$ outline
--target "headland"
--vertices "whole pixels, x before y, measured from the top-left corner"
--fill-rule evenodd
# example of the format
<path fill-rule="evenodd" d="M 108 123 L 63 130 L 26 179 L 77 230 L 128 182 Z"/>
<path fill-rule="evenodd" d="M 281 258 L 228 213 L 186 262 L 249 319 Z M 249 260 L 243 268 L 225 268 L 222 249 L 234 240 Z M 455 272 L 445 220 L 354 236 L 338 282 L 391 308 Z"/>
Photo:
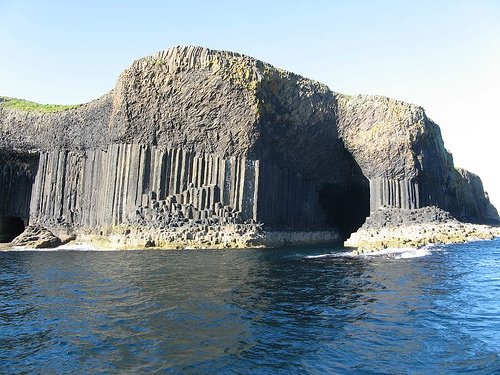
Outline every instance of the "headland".
<path fill-rule="evenodd" d="M 480 239 L 498 235 L 499 215 L 490 202 L 479 177 L 470 172 L 455 168 L 451 154 L 445 149 L 439 128 L 419 106 L 380 96 L 348 96 L 330 90 L 327 86 L 244 55 L 198 47 L 176 47 L 136 61 L 120 75 L 116 85 L 110 92 L 91 102 L 75 106 L 47 106 L 5 97 L 0 100 L 0 230 L 3 243 L 28 230 L 13 243 L 37 247 L 37 236 L 44 239 L 44 246 L 75 239 L 114 248 L 219 248 L 272 247 L 287 244 L 342 243 L 365 251 L 390 246 L 418 246 L 435 241 L 461 241 L 475 233 Z M 447 215 L 446 226 L 430 217 Z M 402 227 L 413 234 L 406 236 L 399 232 Z M 432 231 L 443 234 L 427 236 Z"/>

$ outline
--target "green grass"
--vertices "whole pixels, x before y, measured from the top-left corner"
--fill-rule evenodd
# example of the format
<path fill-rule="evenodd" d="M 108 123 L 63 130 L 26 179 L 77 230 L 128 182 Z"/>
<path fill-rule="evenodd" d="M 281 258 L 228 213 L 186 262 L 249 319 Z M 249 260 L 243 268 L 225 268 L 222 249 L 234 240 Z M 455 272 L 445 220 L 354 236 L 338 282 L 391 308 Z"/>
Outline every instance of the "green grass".
<path fill-rule="evenodd" d="M 45 104 L 41 104 L 21 99 L 12 98 L 8 97 L 0 97 L 0 106 L 5 106 L 3 107 L 19 110 L 37 112 L 43 112 L 47 113 L 54 112 L 58 112 L 76 108 L 80 106 L 80 104 L 76 105 L 65 105 Z"/>

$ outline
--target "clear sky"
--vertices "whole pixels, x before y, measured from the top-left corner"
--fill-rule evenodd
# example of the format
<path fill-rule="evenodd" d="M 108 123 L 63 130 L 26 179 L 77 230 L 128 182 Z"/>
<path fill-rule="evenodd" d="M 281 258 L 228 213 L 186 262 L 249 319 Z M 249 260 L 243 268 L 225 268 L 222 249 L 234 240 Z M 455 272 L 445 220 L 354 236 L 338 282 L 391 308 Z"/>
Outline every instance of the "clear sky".
<path fill-rule="evenodd" d="M 349 94 L 379 94 L 422 105 L 432 119 L 440 125 L 447 149 L 453 153 L 456 165 L 480 174 L 493 202 L 500 210 L 499 137 L 500 125 L 500 0 L 449 0 L 391 1 L 387 0 L 303 1 L 216 1 L 125 1 L 84 1 L 0 0 L 0 94 L 45 103 L 68 104 L 85 102 L 102 95 L 112 88 L 120 72 L 138 58 L 178 45 L 199 45 L 244 53 L 327 84 L 332 90 Z"/>

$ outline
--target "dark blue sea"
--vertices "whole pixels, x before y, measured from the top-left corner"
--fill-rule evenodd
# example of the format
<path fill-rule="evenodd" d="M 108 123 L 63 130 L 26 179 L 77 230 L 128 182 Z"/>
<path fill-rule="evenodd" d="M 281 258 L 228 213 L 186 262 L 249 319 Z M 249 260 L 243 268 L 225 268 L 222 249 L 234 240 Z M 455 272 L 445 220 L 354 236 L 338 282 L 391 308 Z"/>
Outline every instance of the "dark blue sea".
<path fill-rule="evenodd" d="M 397 374 L 500 373 L 500 239 L 492 241 L 433 247 L 416 251 L 388 252 L 373 256 L 355 256 L 339 248 L 290 248 L 273 250 L 95 251 L 72 250 L 0 252 L 0 373 L 71 374 L 116 373 L 245 374 L 338 374 Z"/>

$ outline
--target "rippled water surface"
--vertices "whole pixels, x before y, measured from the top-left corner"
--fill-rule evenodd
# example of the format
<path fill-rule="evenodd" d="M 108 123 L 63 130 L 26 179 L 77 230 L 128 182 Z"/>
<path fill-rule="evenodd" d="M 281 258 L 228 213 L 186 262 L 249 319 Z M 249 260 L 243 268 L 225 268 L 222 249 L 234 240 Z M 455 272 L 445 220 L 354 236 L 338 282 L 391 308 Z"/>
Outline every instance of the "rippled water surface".
<path fill-rule="evenodd" d="M 96 251 L 0 252 L 0 373 L 117 373 L 314 373 L 452 373 L 468 371 L 475 373 L 500 373 L 500 240 L 435 247 L 427 251 L 361 257 L 345 256 L 341 249 L 321 248 L 292 248 L 276 250 L 216 250 L 100 252 Z"/>

